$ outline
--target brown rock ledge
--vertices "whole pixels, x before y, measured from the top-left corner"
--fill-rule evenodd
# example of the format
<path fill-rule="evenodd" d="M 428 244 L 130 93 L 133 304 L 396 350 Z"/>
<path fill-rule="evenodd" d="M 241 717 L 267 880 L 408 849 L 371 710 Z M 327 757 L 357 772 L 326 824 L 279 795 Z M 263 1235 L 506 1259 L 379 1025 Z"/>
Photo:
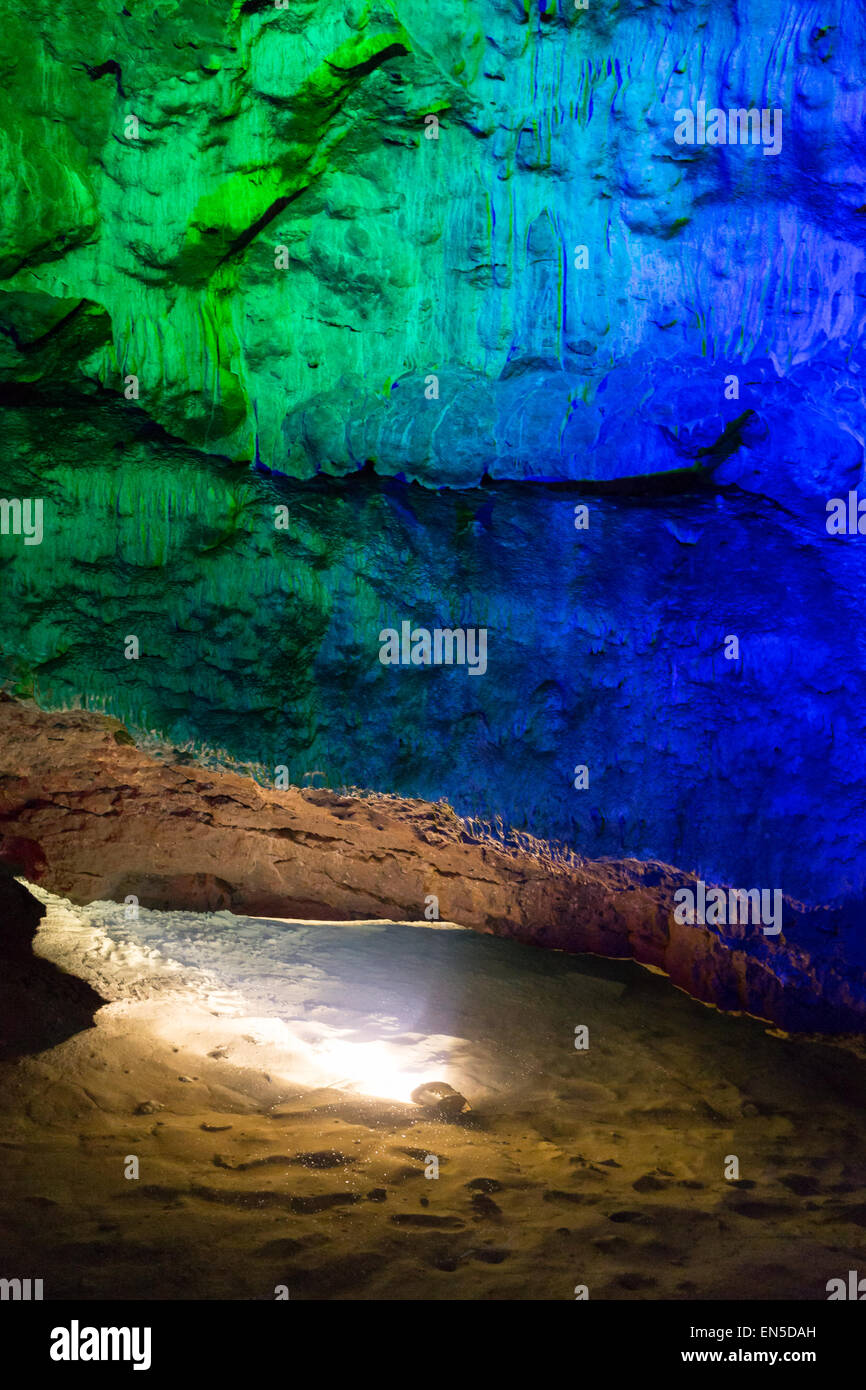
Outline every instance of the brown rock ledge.
<path fill-rule="evenodd" d="M 654 861 L 581 859 L 565 864 L 476 836 L 444 805 L 390 797 L 350 797 L 326 790 L 270 790 L 239 774 L 161 760 L 116 737 L 119 721 L 86 711 L 50 713 L 6 697 L 0 700 L 0 863 L 79 904 L 134 894 L 143 906 L 334 920 L 423 918 L 426 895 L 438 895 L 440 917 L 473 929 L 540 946 L 635 960 L 660 969 L 691 996 L 726 1010 L 742 1010 L 792 1031 L 852 1033 L 866 1030 L 866 978 L 845 958 L 845 933 L 836 912 L 786 901 L 782 935 L 767 938 L 757 926 L 718 928 L 678 925 L 673 916 L 675 888 L 695 884 L 694 876 Z"/>

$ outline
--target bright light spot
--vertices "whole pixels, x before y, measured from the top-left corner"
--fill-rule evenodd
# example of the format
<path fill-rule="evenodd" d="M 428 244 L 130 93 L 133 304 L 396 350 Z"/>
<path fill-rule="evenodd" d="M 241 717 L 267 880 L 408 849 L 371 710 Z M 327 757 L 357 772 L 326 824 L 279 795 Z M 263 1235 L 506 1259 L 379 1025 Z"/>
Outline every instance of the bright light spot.
<path fill-rule="evenodd" d="M 354 1043 L 341 1040 L 330 1040 L 316 1047 L 317 1058 L 334 1069 L 334 1084 L 343 1087 L 349 1084 L 367 1096 L 409 1103 L 412 1091 L 425 1080 L 425 1075 L 417 1072 L 407 1073 L 401 1066 L 400 1050 L 381 1041 Z"/>

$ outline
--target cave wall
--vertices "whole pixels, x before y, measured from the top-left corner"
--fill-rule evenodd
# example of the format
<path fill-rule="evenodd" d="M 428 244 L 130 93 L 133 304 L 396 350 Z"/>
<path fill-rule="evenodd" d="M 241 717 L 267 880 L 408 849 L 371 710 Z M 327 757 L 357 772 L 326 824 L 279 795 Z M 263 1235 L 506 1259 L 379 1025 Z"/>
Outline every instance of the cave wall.
<path fill-rule="evenodd" d="M 4 413 L 18 484 L 45 494 L 42 545 L 3 538 L 1 674 L 10 688 L 54 708 L 87 699 L 135 727 L 256 762 L 267 785 L 283 765 L 297 785 L 364 786 L 432 799 L 445 795 L 463 814 L 497 815 L 538 835 L 563 838 L 586 854 L 653 857 L 733 883 L 777 885 L 792 896 L 821 901 L 863 893 L 864 746 L 859 734 L 866 697 L 866 653 L 856 599 L 866 583 L 866 561 L 854 538 L 826 536 L 820 512 L 802 519 L 740 491 L 654 498 L 597 498 L 568 486 L 513 484 L 437 492 L 360 472 L 344 480 L 282 480 L 215 463 L 183 446 L 152 438 L 142 413 L 111 405 L 79 411 L 36 406 Z M 382 665 L 380 633 L 406 620 L 429 628 L 462 624 L 488 628 L 486 673 L 473 677 L 466 667 Z M 726 637 L 739 635 L 739 660 L 726 659 Z M 139 637 L 140 658 L 127 660 L 126 637 Z M 574 788 L 577 765 L 588 767 L 589 787 Z M 588 508 L 586 530 L 575 529 L 575 506 Z M 275 528 L 275 507 L 287 508 L 287 529 Z M 0 469 L 0 493 L 13 475 Z"/>
<path fill-rule="evenodd" d="M 134 374 L 141 403 L 154 419 L 201 449 L 301 476 L 349 472 L 371 460 L 379 473 L 468 487 L 489 476 L 604 480 L 687 467 L 749 411 L 730 457 L 715 457 L 725 480 L 776 496 L 857 486 L 862 465 L 864 276 L 863 103 L 866 15 L 853 0 L 657 0 L 610 0 L 579 11 L 567 0 L 401 0 L 322 7 L 309 0 L 218 5 L 184 0 L 156 4 L 38 0 L 21 16 L 6 9 L 1 177 L 6 215 L 0 258 L 21 378 L 62 372 L 118 392 Z M 710 106 L 781 111 L 782 147 L 677 144 L 676 112 L 704 100 Z M 61 323 L 65 364 L 34 361 Z M 725 379 L 739 376 L 739 397 L 727 399 Z"/>
<path fill-rule="evenodd" d="M 613 0 L 578 11 L 564 0 L 400 0 L 342 5 L 235 3 L 34 0 L 21 15 L 5 3 L 0 149 L 0 401 L 5 402 L 1 494 L 45 498 L 43 543 L 0 535 L 3 681 L 48 706 L 86 702 L 182 741 L 317 779 L 453 801 L 458 808 L 566 839 L 587 854 L 632 854 L 820 901 L 863 897 L 863 540 L 826 533 L 826 501 L 862 489 L 864 264 L 863 93 L 866 17 L 855 3 Z M 404 622 L 489 629 L 488 671 L 386 668 L 378 661 L 379 630 Z M 700 102 L 782 110 L 783 147 L 679 145 L 675 112 Z M 126 634 L 141 637 L 141 660 L 124 659 Z M 274 506 L 288 506 L 288 529 L 275 529 Z M 589 788 L 574 788 L 575 766 L 588 766 Z"/>

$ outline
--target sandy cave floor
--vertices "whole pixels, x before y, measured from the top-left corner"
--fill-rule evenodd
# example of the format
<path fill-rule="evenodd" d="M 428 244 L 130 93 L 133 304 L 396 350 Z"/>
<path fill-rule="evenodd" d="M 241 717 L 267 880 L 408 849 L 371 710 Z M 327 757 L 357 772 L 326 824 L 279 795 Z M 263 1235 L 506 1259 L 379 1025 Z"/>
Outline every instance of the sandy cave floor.
<path fill-rule="evenodd" d="M 92 984 L 108 1000 L 93 1028 L 40 1055 L 0 1065 L 0 1228 L 5 1276 L 43 1277 L 46 1298 L 271 1299 L 278 1284 L 294 1299 L 573 1299 L 576 1284 L 600 1299 L 826 1299 L 826 1281 L 863 1266 L 866 1237 L 866 1142 L 861 1123 L 866 1061 L 852 1048 L 780 1036 L 752 1019 L 721 1016 L 637 965 L 537 950 L 441 924 L 297 922 L 147 911 L 127 922 L 123 905 L 76 906 L 27 885 L 48 907 L 36 940 L 36 952 Z M 444 1123 L 408 1102 L 414 1084 L 445 1079 L 467 1096 L 474 1109 L 458 1123 Z M 740 1182 L 724 1178 L 728 1155 L 739 1157 Z M 589 1028 L 589 1049 L 575 1050 L 575 1027 Z M 139 1159 L 139 1179 L 123 1177 L 129 1155 Z M 429 1154 L 439 1161 L 439 1177 L 429 1180 Z"/>

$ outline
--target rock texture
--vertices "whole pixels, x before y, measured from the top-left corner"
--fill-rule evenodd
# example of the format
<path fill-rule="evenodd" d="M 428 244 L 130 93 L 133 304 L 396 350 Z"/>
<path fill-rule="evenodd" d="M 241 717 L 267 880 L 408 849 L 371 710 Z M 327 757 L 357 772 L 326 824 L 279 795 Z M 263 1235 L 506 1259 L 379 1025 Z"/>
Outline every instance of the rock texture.
<path fill-rule="evenodd" d="M 501 816 L 512 826 L 566 842 L 583 855 L 661 859 L 722 882 L 780 888 L 791 897 L 858 905 L 866 893 L 863 814 L 866 744 L 859 734 L 866 701 L 865 540 L 826 535 L 822 508 L 804 517 L 736 491 L 641 498 L 591 497 L 569 485 L 513 483 L 438 492 L 365 473 L 347 479 L 277 480 L 214 461 L 166 439 L 132 406 L 43 403 L 4 412 L 6 459 L 0 461 L 0 496 L 44 496 L 44 539 L 39 547 L 0 535 L 0 685 L 54 709 L 84 703 L 185 746 L 218 748 L 263 767 L 266 781 L 284 764 L 296 783 L 354 786 L 451 803 L 461 815 Z M 381 629 L 408 621 L 422 627 L 487 627 L 487 673 L 472 678 L 463 667 L 385 667 L 379 661 Z M 126 660 L 126 635 L 140 638 L 139 660 Z M 576 765 L 589 768 L 588 788 L 574 788 Z M 575 529 L 575 507 L 587 506 L 587 530 Z M 739 659 L 726 659 L 729 634 L 739 639 Z M 285 530 L 275 527 L 275 507 L 287 509 Z"/>
<path fill-rule="evenodd" d="M 4 4 L 3 116 L 2 367 L 15 380 L 65 379 L 119 393 L 132 389 L 155 420 L 207 452 L 260 463 L 296 476 L 353 471 L 371 460 L 378 472 L 465 487 L 490 477 L 557 477 L 599 482 L 702 466 L 744 486 L 784 498 L 858 485 L 862 462 L 864 282 L 863 100 L 866 18 L 858 5 L 837 0 L 820 11 L 799 1 L 624 0 L 577 11 L 569 0 L 406 0 L 323 7 L 309 0 L 223 4 L 176 0 L 152 8 L 97 0 L 31 0 L 24 15 Z M 677 145 L 675 112 L 704 100 L 709 107 L 781 110 L 783 148 Z M 739 398 L 725 394 L 729 374 L 740 375 Z"/>
<path fill-rule="evenodd" d="M 766 937 L 754 926 L 715 928 L 676 925 L 673 916 L 673 892 L 695 880 L 662 863 L 584 860 L 532 850 L 517 840 L 502 846 L 476 835 L 446 807 L 392 798 L 365 799 L 312 790 L 269 791 L 245 777 L 149 756 L 125 740 L 118 722 L 84 711 L 50 715 L 10 700 L 0 703 L 0 857 L 6 866 L 79 903 L 134 895 L 143 906 L 333 919 L 422 918 L 428 895 L 437 895 L 441 919 L 541 946 L 635 959 L 661 969 L 691 995 L 724 1009 L 744 1010 L 791 1030 L 854 1032 L 866 1027 L 863 965 L 852 964 L 844 926 L 834 914 L 786 901 L 782 936 Z"/>
<path fill-rule="evenodd" d="M 0 0 L 4 29 L 0 92 L 0 403 L 7 404 L 1 499 L 45 498 L 45 540 L 33 548 L 2 527 L 0 685 L 53 706 L 93 702 L 143 729 L 303 775 L 434 800 L 567 841 L 582 853 L 667 861 L 716 879 L 844 905 L 843 921 L 862 923 L 866 888 L 863 827 L 866 561 L 862 537 L 826 534 L 826 500 L 862 491 L 866 224 L 862 133 L 866 14 L 846 0 L 818 9 L 799 0 L 616 0 L 581 11 L 566 0 L 356 0 L 330 8 L 307 0 L 160 0 L 160 4 L 31 0 L 24 13 Z M 484 681 L 454 670 L 385 670 L 377 660 L 379 630 L 402 623 L 489 628 L 491 660 Z M 701 103 L 781 112 L 782 148 L 676 144 L 677 111 Z M 590 529 L 575 530 L 574 509 L 592 499 Z M 848 970 L 859 971 L 863 944 L 843 947 Z M 141 660 L 124 659 L 127 633 L 141 638 Z M 288 506 L 288 528 L 276 531 L 274 506 Z M 589 768 L 589 789 L 574 788 L 575 767 Z"/>

